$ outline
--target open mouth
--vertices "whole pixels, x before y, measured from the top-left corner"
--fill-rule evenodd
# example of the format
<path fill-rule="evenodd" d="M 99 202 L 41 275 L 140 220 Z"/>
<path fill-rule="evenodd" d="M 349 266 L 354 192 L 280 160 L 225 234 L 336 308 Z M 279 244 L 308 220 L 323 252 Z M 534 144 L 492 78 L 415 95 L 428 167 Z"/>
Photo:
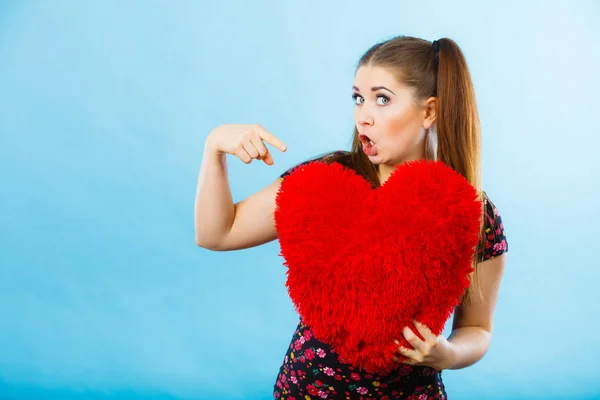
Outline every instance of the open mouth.
<path fill-rule="evenodd" d="M 372 145 L 374 144 L 372 140 L 366 135 L 364 134 L 360 134 L 359 136 L 359 140 L 365 145 Z"/>
<path fill-rule="evenodd" d="M 362 149 L 364 153 L 368 156 L 375 156 L 377 153 L 377 148 L 373 141 L 366 135 L 365 134 L 361 134 L 360 133 L 359 138 L 362 144 Z"/>

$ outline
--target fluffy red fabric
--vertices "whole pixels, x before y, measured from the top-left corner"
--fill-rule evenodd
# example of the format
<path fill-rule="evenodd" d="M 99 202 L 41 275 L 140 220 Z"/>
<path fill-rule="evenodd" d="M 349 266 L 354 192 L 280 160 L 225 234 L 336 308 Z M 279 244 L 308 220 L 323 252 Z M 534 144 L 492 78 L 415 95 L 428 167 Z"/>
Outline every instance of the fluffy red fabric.
<path fill-rule="evenodd" d="M 369 372 L 387 372 L 400 365 L 392 358 L 399 355 L 394 339 L 399 339 L 402 347 L 413 348 L 402 336 L 402 327 L 409 326 L 420 337 L 412 322 L 413 318 L 427 325 L 436 336 L 440 334 L 469 283 L 468 276 L 472 269 L 471 261 L 478 241 L 481 203 L 475 190 L 463 176 L 441 162 L 420 160 L 399 164 L 384 184 L 373 190 L 368 182 L 354 171 L 339 164 L 314 161 L 292 171 L 282 183 L 276 198 L 275 218 L 284 264 L 288 267 L 286 285 L 296 310 L 318 339 L 332 346 L 343 359 Z"/>

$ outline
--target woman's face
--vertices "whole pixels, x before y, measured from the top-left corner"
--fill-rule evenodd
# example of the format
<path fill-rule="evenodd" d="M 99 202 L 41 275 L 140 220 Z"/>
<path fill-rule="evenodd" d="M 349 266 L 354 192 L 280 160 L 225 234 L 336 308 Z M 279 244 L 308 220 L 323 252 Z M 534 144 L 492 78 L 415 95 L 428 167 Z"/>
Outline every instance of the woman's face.
<path fill-rule="evenodd" d="M 366 135 L 367 137 L 359 136 L 363 145 L 363 150 L 374 164 L 381 164 L 396 165 L 406 161 L 425 158 L 425 128 L 429 128 L 432 123 L 426 107 L 416 109 L 412 92 L 405 86 L 400 84 L 392 74 L 380 67 L 362 66 L 356 71 L 353 89 L 353 97 L 355 101 L 354 116 L 355 122 L 359 135 Z M 369 145 L 369 138 L 374 144 Z"/>

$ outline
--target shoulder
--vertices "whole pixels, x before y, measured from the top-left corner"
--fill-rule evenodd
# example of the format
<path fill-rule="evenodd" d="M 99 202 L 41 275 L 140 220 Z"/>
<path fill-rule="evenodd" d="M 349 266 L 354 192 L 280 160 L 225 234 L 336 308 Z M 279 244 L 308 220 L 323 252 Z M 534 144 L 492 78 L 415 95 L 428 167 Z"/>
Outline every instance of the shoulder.
<path fill-rule="evenodd" d="M 505 229 L 499 209 L 484 191 L 483 193 L 484 211 L 483 215 L 484 223 L 482 234 L 482 248 L 480 248 L 480 260 L 483 261 L 496 257 L 508 251 L 508 244 Z"/>
<path fill-rule="evenodd" d="M 325 154 L 317 156 L 305 161 L 295 165 L 285 171 L 278 177 L 282 180 L 293 171 L 297 168 L 301 166 L 305 165 L 311 162 L 320 161 L 327 161 L 332 160 L 340 156 L 342 156 L 348 153 L 348 151 L 340 150 L 335 150 L 337 151 L 332 151 Z"/>

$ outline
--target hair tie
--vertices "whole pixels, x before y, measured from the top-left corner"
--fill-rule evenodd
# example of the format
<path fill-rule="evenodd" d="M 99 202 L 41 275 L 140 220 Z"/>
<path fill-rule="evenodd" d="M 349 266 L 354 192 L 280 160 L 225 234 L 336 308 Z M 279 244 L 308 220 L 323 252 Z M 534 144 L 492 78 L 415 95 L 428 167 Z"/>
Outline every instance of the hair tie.
<path fill-rule="evenodd" d="M 438 40 L 435 40 L 432 42 L 432 46 L 435 53 L 439 52 L 440 46 L 440 44 Z"/>

